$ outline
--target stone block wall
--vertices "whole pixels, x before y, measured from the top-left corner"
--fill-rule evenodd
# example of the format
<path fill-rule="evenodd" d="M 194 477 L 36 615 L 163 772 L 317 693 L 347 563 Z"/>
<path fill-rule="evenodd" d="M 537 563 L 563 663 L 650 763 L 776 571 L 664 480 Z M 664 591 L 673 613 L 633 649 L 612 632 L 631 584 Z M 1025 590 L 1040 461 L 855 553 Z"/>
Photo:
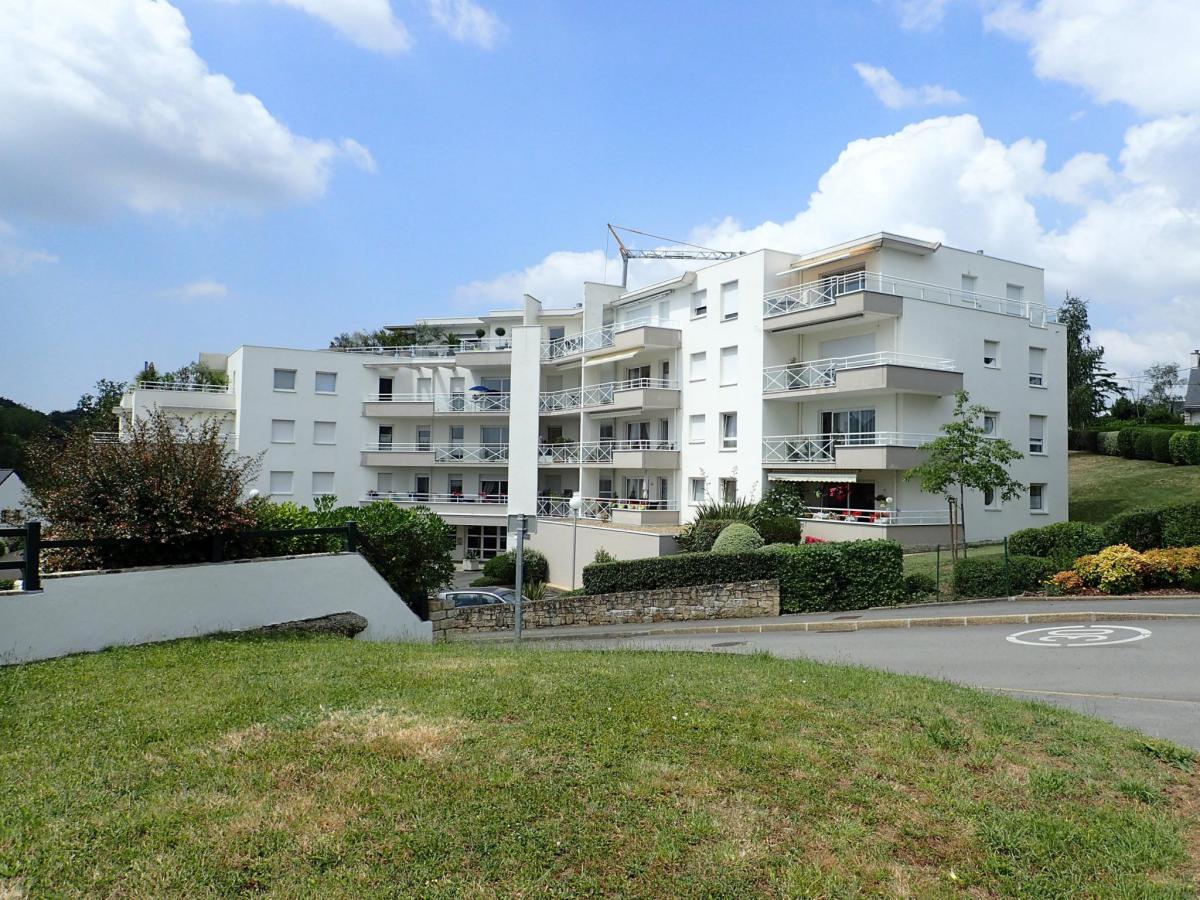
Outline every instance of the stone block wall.
<path fill-rule="evenodd" d="M 690 586 L 589 596 L 570 596 L 524 604 L 523 623 L 526 629 L 567 626 L 590 626 L 610 624 L 775 616 L 780 614 L 779 586 L 775 579 L 734 583 Z M 477 633 L 511 630 L 514 624 L 514 607 L 508 604 L 454 608 L 433 597 L 429 607 L 435 640 L 451 640 L 465 638 Z"/>

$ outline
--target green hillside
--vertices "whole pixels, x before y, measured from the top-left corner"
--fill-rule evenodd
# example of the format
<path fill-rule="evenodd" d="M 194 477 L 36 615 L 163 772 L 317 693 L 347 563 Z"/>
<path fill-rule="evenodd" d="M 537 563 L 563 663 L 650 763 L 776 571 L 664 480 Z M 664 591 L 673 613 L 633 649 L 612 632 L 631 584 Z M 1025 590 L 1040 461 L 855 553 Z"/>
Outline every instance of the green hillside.
<path fill-rule="evenodd" d="M 1171 464 L 1085 453 L 1072 452 L 1069 458 L 1069 515 L 1072 520 L 1099 523 L 1118 513 L 1138 507 L 1200 501 L 1200 466 L 1175 466 Z"/>

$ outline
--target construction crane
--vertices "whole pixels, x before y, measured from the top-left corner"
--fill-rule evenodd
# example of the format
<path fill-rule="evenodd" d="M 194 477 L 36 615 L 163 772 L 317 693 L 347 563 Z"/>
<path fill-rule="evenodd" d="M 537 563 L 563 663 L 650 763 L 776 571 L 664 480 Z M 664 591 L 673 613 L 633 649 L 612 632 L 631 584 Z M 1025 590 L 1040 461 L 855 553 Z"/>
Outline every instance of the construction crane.
<path fill-rule="evenodd" d="M 653 235 L 636 229 L 614 225 L 608 222 L 607 226 L 618 246 L 623 263 L 621 286 L 626 287 L 630 259 L 681 259 L 717 261 L 731 259 L 743 255 L 743 251 L 721 251 L 665 237 Z M 620 238 L 618 231 L 640 235 L 679 246 L 677 248 L 642 250 L 628 248 Z"/>

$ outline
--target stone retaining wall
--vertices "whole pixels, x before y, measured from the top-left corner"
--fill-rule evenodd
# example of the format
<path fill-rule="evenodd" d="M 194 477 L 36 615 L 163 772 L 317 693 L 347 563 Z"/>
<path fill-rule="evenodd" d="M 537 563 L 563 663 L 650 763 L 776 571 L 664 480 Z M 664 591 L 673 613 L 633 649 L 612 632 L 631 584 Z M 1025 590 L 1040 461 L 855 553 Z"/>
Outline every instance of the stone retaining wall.
<path fill-rule="evenodd" d="M 523 607 L 523 625 L 528 629 L 550 627 L 754 617 L 780 615 L 779 584 L 775 579 L 734 583 L 703 585 L 587 596 L 572 596 L 528 603 Z M 460 639 L 475 633 L 512 630 L 514 621 L 514 607 L 508 604 L 454 608 L 433 597 L 429 607 L 435 640 Z"/>

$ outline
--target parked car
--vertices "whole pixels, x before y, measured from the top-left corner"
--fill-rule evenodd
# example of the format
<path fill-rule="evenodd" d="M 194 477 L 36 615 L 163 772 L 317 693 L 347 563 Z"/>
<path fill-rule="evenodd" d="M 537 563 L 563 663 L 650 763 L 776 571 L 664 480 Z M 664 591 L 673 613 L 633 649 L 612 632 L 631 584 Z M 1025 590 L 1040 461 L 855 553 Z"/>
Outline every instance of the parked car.
<path fill-rule="evenodd" d="M 489 587 L 458 590 L 449 590 L 440 592 L 437 597 L 444 602 L 451 602 L 454 607 L 463 607 L 500 604 L 515 604 L 516 593 L 513 589 L 504 587 Z M 530 602 L 527 597 L 523 602 Z"/>

